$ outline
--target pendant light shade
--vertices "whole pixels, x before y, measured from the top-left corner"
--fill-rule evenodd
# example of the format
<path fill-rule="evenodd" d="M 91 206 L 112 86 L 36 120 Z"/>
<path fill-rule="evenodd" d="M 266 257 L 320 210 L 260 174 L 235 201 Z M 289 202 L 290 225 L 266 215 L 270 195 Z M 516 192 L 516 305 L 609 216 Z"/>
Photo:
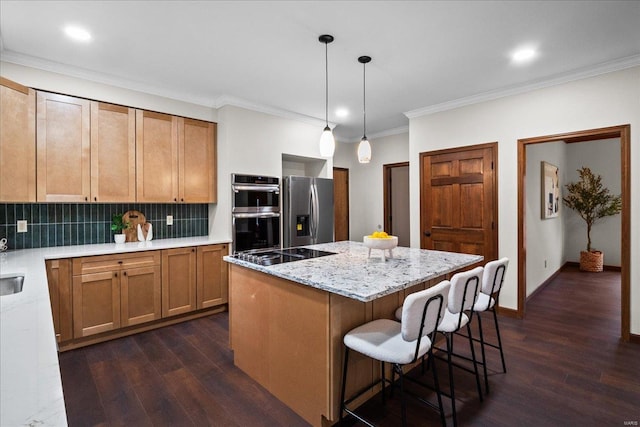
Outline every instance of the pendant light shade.
<path fill-rule="evenodd" d="M 320 42 L 325 44 L 325 117 L 326 125 L 322 133 L 320 140 L 320 155 L 323 157 L 332 157 L 335 150 L 335 140 L 332 132 L 328 124 L 328 44 L 334 41 L 334 37 L 330 35 L 322 35 L 318 38 Z"/>
<path fill-rule="evenodd" d="M 362 56 L 358 58 L 359 62 L 363 64 L 363 136 L 359 144 L 357 152 L 358 156 L 358 161 L 361 163 L 369 163 L 371 159 L 371 146 L 366 135 L 366 64 L 371 61 L 371 57 L 367 56 Z"/>

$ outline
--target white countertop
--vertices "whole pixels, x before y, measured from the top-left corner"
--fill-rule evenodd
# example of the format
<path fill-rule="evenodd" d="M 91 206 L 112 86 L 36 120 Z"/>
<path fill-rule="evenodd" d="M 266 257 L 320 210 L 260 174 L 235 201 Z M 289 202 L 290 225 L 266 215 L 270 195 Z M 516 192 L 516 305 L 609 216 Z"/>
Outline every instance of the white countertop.
<path fill-rule="evenodd" d="M 45 265 L 45 260 L 132 252 L 226 243 L 231 240 L 213 240 L 204 236 L 188 238 L 165 239 L 134 243 L 86 245 L 19 250 L 0 253 L 0 276 L 25 275 L 23 291 L 19 293 L 0 297 L 0 426 L 9 427 L 26 425 L 49 426 L 67 426 L 67 421 L 48 288 Z"/>
<path fill-rule="evenodd" d="M 371 257 L 368 257 L 368 248 L 359 242 L 343 241 L 339 242 L 306 246 L 304 247 L 337 253 L 333 255 L 267 266 L 262 266 L 237 259 L 230 256 L 224 257 L 225 261 L 299 283 L 358 300 L 363 302 L 367 302 L 431 279 L 439 277 L 483 260 L 483 256 L 400 247 L 393 248 L 393 258 L 386 257 L 386 262 L 382 260 L 381 250 L 372 250 Z"/>

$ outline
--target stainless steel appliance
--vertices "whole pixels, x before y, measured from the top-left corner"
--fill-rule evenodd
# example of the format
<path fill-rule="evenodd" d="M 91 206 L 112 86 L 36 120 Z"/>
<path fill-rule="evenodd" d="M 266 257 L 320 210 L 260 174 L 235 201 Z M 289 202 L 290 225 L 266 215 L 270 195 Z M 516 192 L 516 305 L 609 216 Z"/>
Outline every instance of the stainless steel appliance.
<path fill-rule="evenodd" d="M 330 242 L 334 242 L 334 228 L 333 224 L 334 216 L 333 185 L 333 179 L 292 176 L 286 176 L 283 181 L 283 247 L 291 247 Z"/>
<path fill-rule="evenodd" d="M 296 261 L 313 258 L 321 257 L 335 254 L 336 253 L 306 248 L 287 248 L 287 249 L 267 251 L 257 252 L 243 252 L 232 255 L 233 257 L 252 263 L 266 266 Z"/>
<path fill-rule="evenodd" d="M 280 179 L 276 177 L 271 177 L 251 175 L 232 174 L 232 213 L 233 253 L 264 250 L 280 248 Z"/>

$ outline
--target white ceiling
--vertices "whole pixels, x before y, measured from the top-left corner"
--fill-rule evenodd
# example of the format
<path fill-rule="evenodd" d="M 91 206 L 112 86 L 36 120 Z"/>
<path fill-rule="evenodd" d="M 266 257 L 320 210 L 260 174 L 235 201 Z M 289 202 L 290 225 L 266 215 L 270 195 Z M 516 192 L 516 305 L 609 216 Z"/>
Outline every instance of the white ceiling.
<path fill-rule="evenodd" d="M 340 141 L 357 141 L 362 135 L 362 66 L 356 58 L 367 54 L 374 59 L 367 66 L 367 133 L 370 138 L 408 126 L 407 112 L 431 111 L 581 77 L 640 64 L 640 1 L 216 1 L 0 1 L 0 52 L 2 60 L 70 74 L 102 82 L 215 107 L 231 104 L 272 112 L 290 112 L 324 121 L 324 96 L 325 46 L 318 41 L 318 35 L 329 33 L 336 39 L 329 47 L 330 122 L 337 124 L 335 136 Z M 523 45 L 535 46 L 540 58 L 526 66 L 514 66 L 508 54 Z M 93 41 L 85 44 L 69 41 L 61 29 L 68 24 L 82 25 L 92 33 Z M 338 119 L 334 111 L 340 107 L 349 109 L 350 116 Z"/>

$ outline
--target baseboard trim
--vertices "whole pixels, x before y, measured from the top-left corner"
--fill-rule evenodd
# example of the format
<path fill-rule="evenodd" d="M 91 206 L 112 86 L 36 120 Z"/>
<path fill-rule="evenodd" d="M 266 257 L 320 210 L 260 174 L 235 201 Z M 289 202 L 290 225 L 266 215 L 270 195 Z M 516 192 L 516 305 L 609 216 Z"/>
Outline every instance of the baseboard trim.
<path fill-rule="evenodd" d="M 623 271 L 621 266 L 616 266 L 604 265 L 603 268 L 604 271 L 615 271 L 619 272 Z M 566 267 L 572 267 L 579 268 L 579 262 L 571 262 L 567 261 L 561 268 L 562 269 Z"/>
<path fill-rule="evenodd" d="M 550 276 L 536 289 L 528 296 L 526 298 L 526 302 L 527 302 L 540 292 L 547 286 L 559 275 L 562 270 L 567 264 L 566 263 L 562 266 Z"/>
<path fill-rule="evenodd" d="M 497 307 L 497 314 L 512 318 L 523 318 L 519 314 L 518 310 L 502 307 Z"/>
<path fill-rule="evenodd" d="M 640 344 L 640 335 L 634 334 L 630 334 L 629 337 L 629 342 L 636 344 Z"/>

